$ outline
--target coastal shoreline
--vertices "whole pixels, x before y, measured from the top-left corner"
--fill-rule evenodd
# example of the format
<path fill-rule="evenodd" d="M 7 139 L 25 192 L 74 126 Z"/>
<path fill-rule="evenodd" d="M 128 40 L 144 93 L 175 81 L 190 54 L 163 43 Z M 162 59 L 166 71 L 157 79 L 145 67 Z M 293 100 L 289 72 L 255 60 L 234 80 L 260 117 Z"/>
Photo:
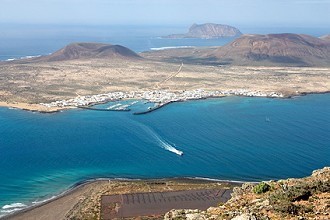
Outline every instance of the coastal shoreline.
<path fill-rule="evenodd" d="M 26 216 L 32 216 L 35 214 L 32 212 L 39 212 L 41 208 L 44 211 L 50 210 L 57 206 L 55 203 L 61 202 L 61 200 L 71 200 L 80 196 L 89 188 L 95 188 L 95 186 L 108 183 L 113 183 L 126 184 L 129 190 L 133 184 L 162 184 L 166 183 L 179 184 L 188 184 L 196 185 L 196 188 L 212 184 L 222 185 L 226 188 L 231 188 L 242 185 L 246 181 L 240 181 L 222 180 L 205 178 L 193 177 L 174 177 L 172 178 L 148 179 L 137 179 L 115 178 L 98 178 L 81 181 L 76 183 L 71 186 L 66 190 L 54 196 L 39 203 L 31 205 L 27 207 L 9 214 L 0 217 L 0 219 L 30 219 Z M 72 207 L 66 210 L 64 211 L 71 211 Z M 163 190 L 166 191 L 173 191 L 171 190 Z M 189 191 L 190 187 L 186 189 Z"/>
<path fill-rule="evenodd" d="M 123 99 L 119 99 L 103 101 L 95 103 L 90 104 L 85 106 L 74 106 L 52 107 L 47 107 L 41 104 L 36 104 L 38 103 L 33 104 L 18 102 L 13 103 L 7 102 L 0 102 L 0 107 L 6 107 L 12 109 L 17 109 L 27 111 L 40 113 L 45 114 L 51 114 L 56 113 L 67 110 L 73 109 L 96 110 L 90 107 L 101 104 L 109 103 L 117 101 L 133 100 L 145 100 L 142 98 L 125 98 Z M 170 101 L 165 103 L 159 104 L 152 108 L 145 111 L 138 112 L 134 112 L 133 115 L 138 115 L 150 113 L 163 107 L 170 104 L 178 102 L 195 101 L 209 99 L 219 98 L 223 98 L 233 96 L 241 97 L 258 98 L 269 98 L 290 99 L 296 97 L 300 97 L 308 95 L 319 94 L 326 94 L 330 93 L 330 89 L 329 91 L 319 92 L 303 92 L 296 94 L 287 94 L 282 97 L 262 96 L 257 96 L 235 95 L 229 95 L 213 96 L 197 98 L 192 99 L 180 100 Z M 111 110 L 114 111 L 123 111 L 121 110 Z"/>

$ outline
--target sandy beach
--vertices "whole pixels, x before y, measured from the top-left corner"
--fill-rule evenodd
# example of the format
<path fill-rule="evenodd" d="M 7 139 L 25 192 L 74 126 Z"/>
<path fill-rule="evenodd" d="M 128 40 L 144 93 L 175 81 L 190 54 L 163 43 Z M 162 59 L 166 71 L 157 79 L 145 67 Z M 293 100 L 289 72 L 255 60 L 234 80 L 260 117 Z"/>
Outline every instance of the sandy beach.
<path fill-rule="evenodd" d="M 100 213 L 100 201 L 102 195 L 109 195 L 144 192 L 159 192 L 185 190 L 206 189 L 229 189 L 242 184 L 232 182 L 189 179 L 158 179 L 154 180 L 94 180 L 83 183 L 73 188 L 53 199 L 5 217 L 3 219 L 23 220 L 47 219 L 51 220 L 68 219 L 99 219 Z"/>
<path fill-rule="evenodd" d="M 39 104 L 31 104 L 20 102 L 0 102 L 0 106 L 2 107 L 15 108 L 24 110 L 40 112 L 45 113 L 54 113 L 63 110 L 70 109 L 70 107 L 53 107 L 49 108 Z"/>

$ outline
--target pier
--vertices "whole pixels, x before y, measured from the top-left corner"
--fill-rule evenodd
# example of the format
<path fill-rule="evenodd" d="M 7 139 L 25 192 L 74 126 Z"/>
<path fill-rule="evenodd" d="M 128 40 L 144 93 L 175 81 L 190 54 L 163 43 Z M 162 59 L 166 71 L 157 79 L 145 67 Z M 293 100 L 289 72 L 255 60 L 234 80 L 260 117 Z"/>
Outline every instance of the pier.
<path fill-rule="evenodd" d="M 84 106 L 77 106 L 77 108 L 85 109 L 89 110 L 100 111 L 123 111 L 128 112 L 126 111 L 130 111 L 132 110 L 127 108 L 125 109 L 107 109 L 99 108 L 95 108 Z"/>
<path fill-rule="evenodd" d="M 166 103 L 158 105 L 158 106 L 152 108 L 145 111 L 137 112 L 132 113 L 135 115 L 140 115 L 150 113 L 167 105 L 171 103 L 173 103 L 173 101 Z"/>

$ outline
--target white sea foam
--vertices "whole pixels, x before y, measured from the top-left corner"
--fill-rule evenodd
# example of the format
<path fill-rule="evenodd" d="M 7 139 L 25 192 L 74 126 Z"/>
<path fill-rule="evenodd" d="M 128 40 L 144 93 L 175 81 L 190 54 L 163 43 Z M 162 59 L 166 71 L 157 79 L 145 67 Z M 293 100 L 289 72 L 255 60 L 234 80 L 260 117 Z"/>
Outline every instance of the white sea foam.
<path fill-rule="evenodd" d="M 173 49 L 178 49 L 182 48 L 180 49 L 185 48 L 194 48 L 194 46 L 168 46 L 170 47 L 165 47 L 151 48 L 149 49 L 156 51 L 162 50 Z"/>
<path fill-rule="evenodd" d="M 53 196 L 44 200 L 38 201 L 33 201 L 32 204 L 38 204 L 46 202 L 51 200 L 57 197 L 55 196 Z"/>
<path fill-rule="evenodd" d="M 259 182 L 251 181 L 241 181 L 221 179 L 210 178 L 202 177 L 186 177 L 187 179 L 191 179 L 204 180 L 218 182 L 223 182 L 238 183 L 247 183 L 245 182 L 253 183 L 257 183 Z"/>
<path fill-rule="evenodd" d="M 15 58 L 11 58 L 6 60 L 4 61 L 12 61 L 17 60 Z"/>
<path fill-rule="evenodd" d="M 22 57 L 19 59 L 27 59 L 39 57 L 42 55 L 37 55 L 35 56 L 28 56 Z"/>
<path fill-rule="evenodd" d="M 21 210 L 27 207 L 28 206 L 22 203 L 11 203 L 13 204 L 5 205 L 4 205 L 0 211 L 0 213 L 3 213 L 5 215 Z M 4 216 L 2 215 L 0 215 L 0 216 Z"/>
<path fill-rule="evenodd" d="M 24 208 L 16 208 L 12 209 L 8 209 L 2 210 L 0 212 L 3 213 L 7 214 L 22 210 Z"/>
<path fill-rule="evenodd" d="M 26 56 L 18 58 L 12 58 L 5 60 L 8 61 L 21 60 L 33 58 L 39 57 L 42 55 L 38 55 L 34 56 Z"/>
<path fill-rule="evenodd" d="M 26 207 L 26 205 L 22 203 L 13 203 L 9 205 L 5 205 L 1 208 L 4 209 L 8 209 L 19 208 Z"/>

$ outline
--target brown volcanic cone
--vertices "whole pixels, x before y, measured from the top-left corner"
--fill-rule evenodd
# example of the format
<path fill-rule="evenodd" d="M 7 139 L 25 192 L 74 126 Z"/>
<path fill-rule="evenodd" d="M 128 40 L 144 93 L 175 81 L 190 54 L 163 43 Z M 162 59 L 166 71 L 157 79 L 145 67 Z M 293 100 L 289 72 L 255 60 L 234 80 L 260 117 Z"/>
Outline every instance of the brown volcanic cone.
<path fill-rule="evenodd" d="M 72 43 L 50 55 L 37 58 L 34 59 L 34 61 L 62 61 L 76 59 L 82 59 L 101 58 L 105 59 L 112 58 L 142 58 L 137 54 L 128 48 L 118 45 L 104 44 L 98 43 Z"/>
<path fill-rule="evenodd" d="M 215 58 L 220 62 L 239 65 L 277 65 L 300 66 L 330 66 L 330 42 L 325 40 L 307 35 L 289 34 L 269 34 L 267 35 L 244 35 L 230 43 L 224 46 L 208 52 L 205 56 Z"/>

